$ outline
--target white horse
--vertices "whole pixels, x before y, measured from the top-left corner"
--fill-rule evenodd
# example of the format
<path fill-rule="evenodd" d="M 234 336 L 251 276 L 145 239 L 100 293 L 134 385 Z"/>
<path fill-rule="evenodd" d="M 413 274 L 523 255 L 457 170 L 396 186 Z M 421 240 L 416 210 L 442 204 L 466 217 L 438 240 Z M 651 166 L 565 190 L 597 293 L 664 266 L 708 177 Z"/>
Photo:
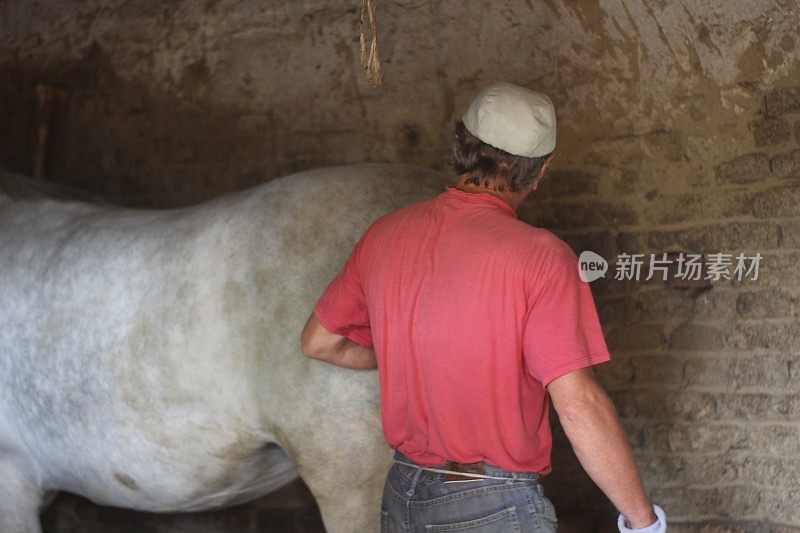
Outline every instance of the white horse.
<path fill-rule="evenodd" d="M 434 196 L 445 188 L 442 174 L 419 168 L 382 165 L 362 165 L 303 172 L 194 207 L 172 210 L 131 210 L 100 204 L 54 199 L 20 177 L 4 176 L 0 205 L 0 532 L 39 532 L 38 512 L 50 494 L 67 490 L 99 503 L 155 512 L 204 510 L 242 502 L 264 495 L 301 476 L 315 496 L 328 532 L 377 531 L 382 485 L 392 459 L 380 427 L 377 373 L 344 369 L 302 357 L 298 335 L 317 298 L 344 263 L 359 235 L 382 213 Z"/>

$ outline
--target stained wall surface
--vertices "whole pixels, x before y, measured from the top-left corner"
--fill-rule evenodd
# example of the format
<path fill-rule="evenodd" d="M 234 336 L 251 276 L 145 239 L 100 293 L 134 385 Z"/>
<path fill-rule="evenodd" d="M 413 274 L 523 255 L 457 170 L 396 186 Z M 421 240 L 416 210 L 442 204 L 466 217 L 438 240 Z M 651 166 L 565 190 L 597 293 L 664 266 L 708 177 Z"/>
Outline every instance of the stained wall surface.
<path fill-rule="evenodd" d="M 45 171 L 49 180 L 87 188 L 125 205 L 169 207 L 195 203 L 301 169 L 370 161 L 411 164 L 446 169 L 453 124 L 479 89 L 500 79 L 550 93 L 558 111 L 559 137 L 554 169 L 537 195 L 520 209 L 523 220 L 550 228 L 576 248 L 596 251 L 612 262 L 607 278 L 592 285 L 615 362 L 598 371 L 618 406 L 653 497 L 667 509 L 678 532 L 719 527 L 726 531 L 800 531 L 800 100 L 800 5 L 794 0 L 722 0 L 672 2 L 661 0 L 510 0 L 482 1 L 378 0 L 383 86 L 368 88 L 358 62 L 358 1 L 113 1 L 8 0 L 1 3 L 0 164 L 11 171 L 32 172 L 37 115 L 36 83 L 63 88 L 66 101 L 53 111 Z M 762 257 L 758 279 L 714 279 L 695 287 L 675 287 L 654 278 L 647 282 L 614 280 L 618 254 L 713 253 Z M 547 488 L 563 513 L 608 506 L 567 451 L 561 451 Z"/>

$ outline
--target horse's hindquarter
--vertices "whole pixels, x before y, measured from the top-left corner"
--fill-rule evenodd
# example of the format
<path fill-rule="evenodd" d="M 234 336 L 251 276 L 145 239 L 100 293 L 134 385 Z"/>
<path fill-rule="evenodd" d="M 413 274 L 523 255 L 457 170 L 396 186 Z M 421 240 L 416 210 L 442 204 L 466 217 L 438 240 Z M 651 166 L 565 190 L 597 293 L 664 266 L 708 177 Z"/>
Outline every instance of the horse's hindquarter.
<path fill-rule="evenodd" d="M 357 238 L 375 216 L 434 194 L 441 188 L 438 175 L 405 167 L 365 166 L 328 169 L 292 176 L 187 210 L 143 212 L 41 201 L 4 205 L 0 218 L 1 301 L 4 312 L 0 318 L 1 408 L 40 467 L 46 486 L 84 494 L 97 501 L 152 510 L 203 508 L 222 504 L 233 489 L 243 498 L 269 489 L 273 450 L 263 448 L 270 441 L 280 442 L 299 464 L 302 473 L 319 477 L 327 466 L 320 461 L 325 450 L 344 451 L 342 461 L 382 454 L 375 374 L 343 370 L 303 358 L 299 351 L 299 332 L 320 292 L 343 264 Z M 325 491 L 326 475 L 315 484 Z"/>
<path fill-rule="evenodd" d="M 316 301 L 326 286 L 341 269 L 359 237 L 376 218 L 392 210 L 433 196 L 443 189 L 441 174 L 416 168 L 379 165 L 323 169 L 277 180 L 262 204 L 267 220 L 279 223 L 273 230 L 275 249 L 256 249 L 245 261 L 250 265 L 254 280 L 252 293 L 241 291 L 256 297 L 242 314 L 248 317 L 261 317 L 264 321 L 254 326 L 257 331 L 270 336 L 267 346 L 270 364 L 260 367 L 262 371 L 260 392 L 265 395 L 259 405 L 267 407 L 265 417 L 287 429 L 300 423 L 318 432 L 327 424 L 323 414 L 326 408 L 335 407 L 349 410 L 354 417 L 377 414 L 377 373 L 346 370 L 303 358 L 299 350 L 299 334 Z M 308 411 L 308 418 L 285 419 L 300 409 Z M 339 428 L 336 432 L 338 440 L 356 440 L 356 435 L 346 435 Z M 275 373 L 272 363 L 277 361 L 285 373 Z"/>

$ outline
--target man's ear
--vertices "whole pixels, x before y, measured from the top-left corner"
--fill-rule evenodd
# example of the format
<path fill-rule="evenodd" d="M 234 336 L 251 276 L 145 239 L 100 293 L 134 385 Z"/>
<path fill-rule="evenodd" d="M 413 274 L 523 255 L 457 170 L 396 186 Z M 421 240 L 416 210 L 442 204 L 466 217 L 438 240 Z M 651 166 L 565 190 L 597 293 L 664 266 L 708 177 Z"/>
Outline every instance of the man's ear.
<path fill-rule="evenodd" d="M 539 175 L 532 183 L 531 191 L 536 191 L 542 179 L 546 174 L 549 166 L 554 157 L 554 153 L 552 153 L 546 157 L 541 166 Z"/>
<path fill-rule="evenodd" d="M 553 159 L 555 154 L 551 152 L 545 159 L 541 166 L 539 178 L 537 178 L 537 181 L 541 178 L 545 176 L 546 173 L 549 166 Z"/>

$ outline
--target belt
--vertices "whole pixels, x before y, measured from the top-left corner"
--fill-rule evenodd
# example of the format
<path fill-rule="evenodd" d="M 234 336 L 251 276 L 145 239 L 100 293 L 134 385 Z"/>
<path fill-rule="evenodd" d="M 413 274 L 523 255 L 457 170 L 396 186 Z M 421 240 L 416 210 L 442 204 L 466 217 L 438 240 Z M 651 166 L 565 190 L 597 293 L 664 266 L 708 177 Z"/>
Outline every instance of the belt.
<path fill-rule="evenodd" d="M 508 480 L 513 478 L 506 477 L 486 475 L 483 463 L 461 463 L 450 461 L 443 464 L 441 468 L 436 468 L 419 465 L 406 462 L 395 459 L 396 463 L 415 468 L 438 473 L 444 473 L 444 482 L 459 481 L 475 481 L 481 479 L 489 479 Z"/>
<path fill-rule="evenodd" d="M 449 461 L 444 464 L 443 470 L 447 471 L 444 478 L 445 481 L 470 481 L 476 479 L 465 474 L 479 475 L 484 476 L 485 472 L 484 466 L 481 462 L 475 463 L 461 463 L 453 461 Z"/>

